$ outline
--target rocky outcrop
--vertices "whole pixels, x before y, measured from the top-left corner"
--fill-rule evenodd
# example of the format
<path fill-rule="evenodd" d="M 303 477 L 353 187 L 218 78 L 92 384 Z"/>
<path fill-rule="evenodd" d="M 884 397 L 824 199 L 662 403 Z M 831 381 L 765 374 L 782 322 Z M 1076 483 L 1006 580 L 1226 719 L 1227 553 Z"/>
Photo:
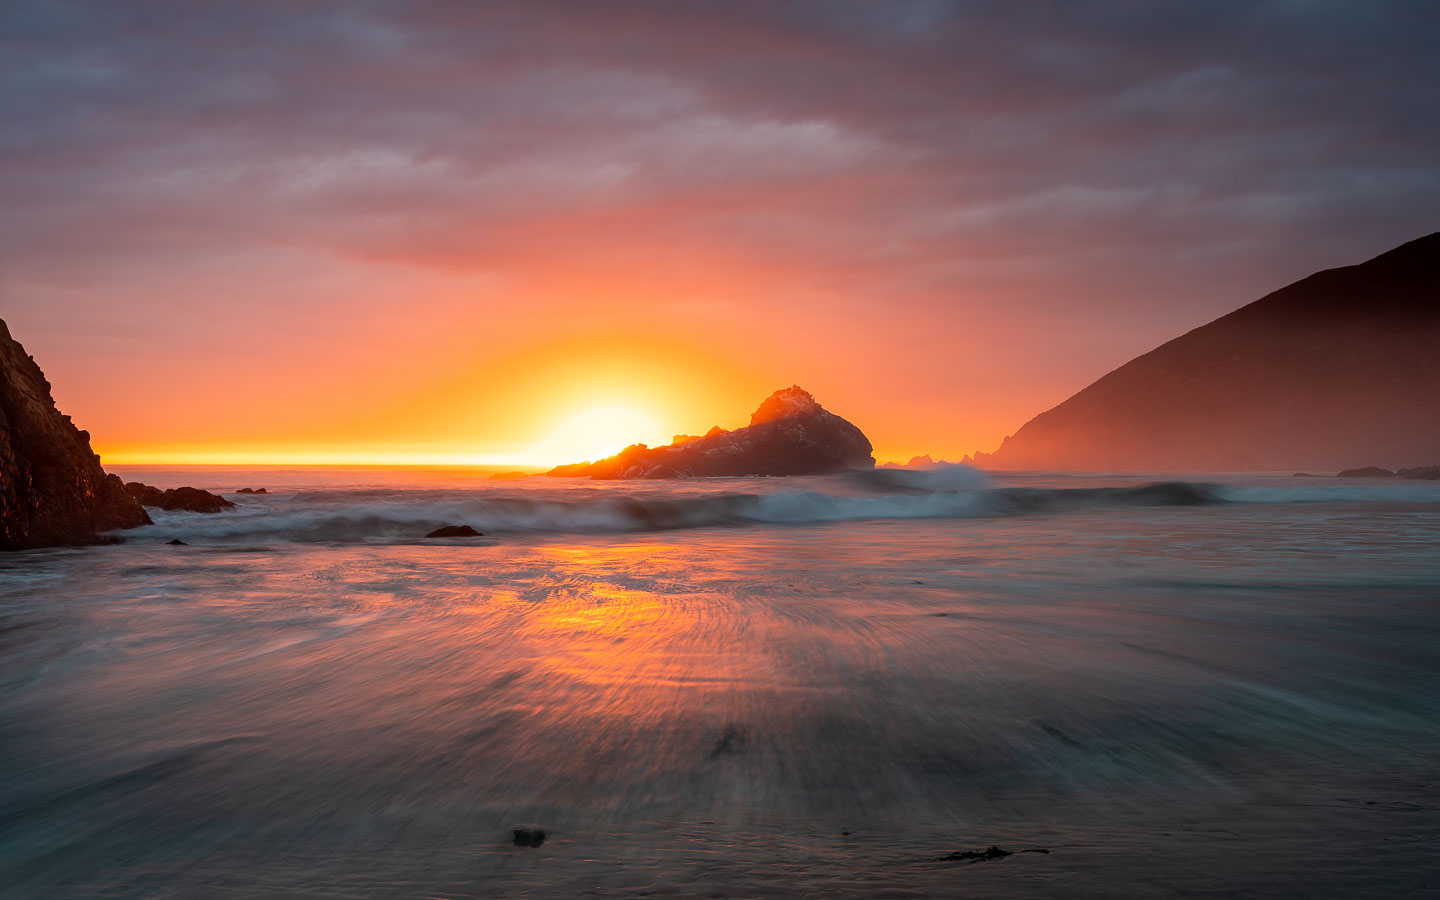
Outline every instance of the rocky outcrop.
<path fill-rule="evenodd" d="M 829 473 L 854 468 L 873 468 L 872 444 L 859 428 L 822 408 L 804 389 L 794 385 L 770 395 L 752 415 L 750 425 L 729 432 L 715 426 L 703 437 L 682 436 L 673 444 L 652 448 L 638 443 L 605 460 L 560 466 L 547 473 L 552 476 L 586 476 L 599 479 L 737 476 L 779 476 Z"/>
<path fill-rule="evenodd" d="M 1316 273 L 1140 356 L 1025 424 L 993 454 L 977 454 L 976 463 L 991 468 L 1126 471 L 1216 471 L 1246 469 L 1333 471 L 1370 463 L 1392 468 L 1440 454 L 1440 249 L 1439 232 L 1408 243 L 1364 263 Z"/>
<path fill-rule="evenodd" d="M 164 490 L 137 482 L 129 482 L 124 485 L 126 491 L 143 506 L 162 509 L 168 511 L 187 511 L 205 513 L 217 513 L 227 509 L 235 508 L 236 504 L 216 494 L 189 486 Z"/>
<path fill-rule="evenodd" d="M 105 473 L 90 446 L 88 433 L 75 427 L 69 417 L 58 412 L 51 394 L 51 387 L 38 366 L 0 320 L 0 550 L 103 543 L 102 532 L 150 524 L 150 517 L 126 492 L 119 478 Z"/>
<path fill-rule="evenodd" d="M 876 468 L 910 470 L 930 470 L 958 465 L 942 459 L 936 460 L 926 453 L 926 455 L 914 456 L 907 462 L 903 463 L 891 461 L 881 464 Z M 967 455 L 960 464 L 970 465 L 971 461 Z"/>
<path fill-rule="evenodd" d="M 1399 469 L 1395 471 L 1373 466 L 1344 470 L 1336 474 L 1337 478 L 1359 478 L 1392 477 L 1415 480 L 1440 480 L 1440 466 L 1432 465 Z"/>
<path fill-rule="evenodd" d="M 469 525 L 447 525 L 436 529 L 427 534 L 426 538 L 480 537 L 484 535 Z"/>

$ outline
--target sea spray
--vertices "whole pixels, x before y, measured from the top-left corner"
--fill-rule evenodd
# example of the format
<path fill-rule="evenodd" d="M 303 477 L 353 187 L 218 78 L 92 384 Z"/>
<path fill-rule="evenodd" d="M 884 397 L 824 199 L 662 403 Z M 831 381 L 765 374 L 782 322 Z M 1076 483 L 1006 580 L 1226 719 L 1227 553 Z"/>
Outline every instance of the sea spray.
<path fill-rule="evenodd" d="M 374 489 L 302 491 L 246 501 L 238 510 L 215 515 L 157 512 L 154 526 L 124 533 L 127 541 L 159 543 L 177 538 L 190 542 L 403 542 L 419 540 L 439 526 L 465 523 L 493 537 L 507 533 L 589 534 L 649 532 L 697 528 L 819 524 L 862 520 L 971 519 L 1162 507 L 1211 506 L 1226 503 L 1381 502 L 1440 503 L 1440 485 L 1328 485 L 1293 487 L 1241 487 L 1205 482 L 1178 481 L 1105 487 L 993 487 L 985 474 L 959 467 L 950 471 L 879 471 L 816 479 L 719 479 L 680 483 L 612 483 L 555 490 L 500 488 L 429 490 Z"/>

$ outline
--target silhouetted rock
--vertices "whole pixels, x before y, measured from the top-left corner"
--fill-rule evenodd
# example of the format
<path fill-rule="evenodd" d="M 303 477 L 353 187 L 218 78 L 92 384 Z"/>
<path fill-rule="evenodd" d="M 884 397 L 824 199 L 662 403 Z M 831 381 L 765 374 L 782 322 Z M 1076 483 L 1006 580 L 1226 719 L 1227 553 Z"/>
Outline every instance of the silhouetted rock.
<path fill-rule="evenodd" d="M 1001 859 L 1020 853 L 1035 853 L 1048 855 L 1049 850 L 1045 848 L 1034 848 L 1015 851 L 1008 851 L 996 846 L 992 846 L 984 850 L 976 851 L 957 851 L 942 857 L 938 857 L 937 861 L 951 861 L 974 862 Z"/>
<path fill-rule="evenodd" d="M 1031 419 L 993 454 L 976 454 L 977 463 L 991 468 L 1123 471 L 1210 471 L 1283 468 L 1332 472 L 1364 459 L 1389 464 L 1431 457 L 1440 444 L 1440 236 L 1440 232 L 1408 243 L 1364 263 L 1316 273 L 1169 342 L 1121 366 L 1057 406 Z"/>
<path fill-rule="evenodd" d="M 1435 465 L 1401 469 L 1396 473 L 1398 477 L 1409 479 L 1424 480 L 1440 480 L 1440 466 Z"/>
<path fill-rule="evenodd" d="M 929 470 L 954 465 L 944 460 L 935 460 L 929 454 L 912 457 L 907 463 L 887 462 L 876 468 L 914 470 Z M 964 459 L 963 464 L 970 464 L 970 459 L 967 455 Z"/>
<path fill-rule="evenodd" d="M 34 361 L 11 336 L 5 323 L 0 319 L 0 551 L 40 547 L 105 543 L 99 532 L 151 524 L 146 512 L 127 494 L 119 478 L 105 473 L 90 446 L 88 433 L 78 429 L 55 406 L 48 381 Z"/>
<path fill-rule="evenodd" d="M 167 542 L 168 545 L 183 546 L 187 546 L 188 544 L 182 540 L 177 538 L 171 540 Z"/>
<path fill-rule="evenodd" d="M 250 494 L 254 495 L 259 494 L 267 494 L 268 490 L 265 488 L 254 489 L 249 487 L 238 489 L 233 493 L 240 494 Z"/>
<path fill-rule="evenodd" d="M 1308 478 L 1319 477 L 1312 473 L 1304 472 L 1296 472 L 1290 477 L 1301 477 Z"/>
<path fill-rule="evenodd" d="M 852 423 L 823 409 L 809 393 L 795 385 L 770 395 L 751 416 L 751 425 L 727 432 L 715 426 L 704 436 L 656 448 L 637 443 L 604 460 L 558 466 L 547 473 L 552 476 L 587 476 L 598 479 L 768 475 L 773 476 L 818 474 L 875 466 L 869 439 Z"/>
<path fill-rule="evenodd" d="M 427 538 L 468 537 L 475 537 L 484 535 L 468 525 L 451 525 L 439 528 L 426 535 Z"/>
<path fill-rule="evenodd" d="M 170 511 L 188 511 L 204 513 L 216 513 L 236 507 L 233 502 L 213 493 L 191 487 L 185 487 L 163 490 L 137 482 L 129 482 L 124 485 L 126 491 L 137 501 L 144 506 Z"/>
<path fill-rule="evenodd" d="M 546 835 L 543 829 L 532 826 L 521 826 L 513 829 L 513 839 L 516 846 L 538 847 L 545 841 Z"/>
<path fill-rule="evenodd" d="M 1368 467 L 1348 469 L 1339 472 L 1336 477 L 1345 478 L 1392 477 L 1397 474 L 1390 470 L 1378 467 L 1372 466 Z"/>

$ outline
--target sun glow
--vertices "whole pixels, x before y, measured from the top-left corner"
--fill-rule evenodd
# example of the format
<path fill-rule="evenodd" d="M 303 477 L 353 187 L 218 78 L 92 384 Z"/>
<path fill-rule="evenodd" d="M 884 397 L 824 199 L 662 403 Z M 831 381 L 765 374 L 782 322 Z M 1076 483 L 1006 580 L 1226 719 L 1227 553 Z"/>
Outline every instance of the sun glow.
<path fill-rule="evenodd" d="M 547 462 L 576 461 L 591 461 L 613 455 L 632 443 L 663 444 L 669 442 L 670 438 L 652 416 L 633 407 L 612 404 L 587 408 L 567 418 L 537 445 L 532 455 L 534 459 Z"/>
<path fill-rule="evenodd" d="M 477 361 L 473 347 L 447 354 L 438 336 L 431 354 L 416 357 L 430 368 L 386 382 L 383 391 L 335 390 L 325 402 L 291 397 L 264 408 L 264 415 L 236 414 L 240 398 L 217 392 L 189 416 L 145 423 L 145 442 L 124 439 L 140 425 L 128 418 L 113 428 L 94 428 L 95 448 L 109 465 L 236 465 L 473 466 L 542 471 L 556 465 L 601 459 L 635 443 L 666 445 L 677 434 L 702 434 L 715 425 L 730 429 L 745 424 L 756 403 L 784 379 L 758 373 L 746 360 L 710 354 L 683 341 L 650 341 L 624 336 L 590 336 L 528 343 Z M 103 420 L 107 405 L 82 412 L 85 423 Z"/>

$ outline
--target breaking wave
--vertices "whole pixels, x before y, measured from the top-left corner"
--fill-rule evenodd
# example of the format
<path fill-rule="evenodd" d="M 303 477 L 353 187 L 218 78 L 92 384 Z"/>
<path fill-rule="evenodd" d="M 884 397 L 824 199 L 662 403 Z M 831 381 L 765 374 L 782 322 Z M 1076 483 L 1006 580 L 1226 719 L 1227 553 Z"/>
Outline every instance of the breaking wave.
<path fill-rule="evenodd" d="M 1235 504 L 1369 501 L 1440 503 L 1440 484 L 1328 485 L 1237 487 L 1204 482 L 1174 481 L 1125 487 L 995 487 L 985 474 L 966 466 L 946 466 L 928 470 L 874 470 L 816 479 L 747 479 L 668 483 L 575 483 L 526 491 L 491 489 L 409 490 L 384 488 L 304 491 L 245 499 L 238 510 L 212 515 L 152 511 L 156 525 L 122 533 L 127 542 L 159 542 L 178 538 L 189 543 L 344 542 L 403 542 L 420 540 L 430 531 L 443 525 L 467 524 L 489 535 L 509 533 L 601 534 L 769 524 L 800 525 L 863 520 L 962 519 L 1164 507 L 1190 507 Z"/>

